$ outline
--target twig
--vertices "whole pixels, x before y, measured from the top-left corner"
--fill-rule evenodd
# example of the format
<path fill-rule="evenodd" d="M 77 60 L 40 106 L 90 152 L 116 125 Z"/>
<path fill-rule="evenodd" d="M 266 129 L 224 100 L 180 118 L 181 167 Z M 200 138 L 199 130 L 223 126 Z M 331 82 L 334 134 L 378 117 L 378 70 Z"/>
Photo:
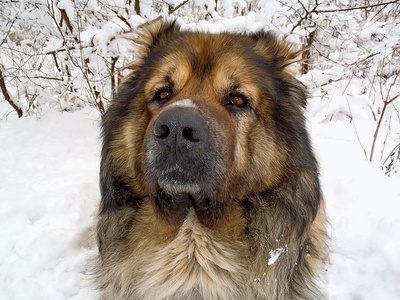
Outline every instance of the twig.
<path fill-rule="evenodd" d="M 170 10 L 169 10 L 168 14 L 171 15 L 173 13 L 188 2 L 191 0 L 185 0 L 185 1 L 181 3 L 177 6 L 174 8 Z"/>
<path fill-rule="evenodd" d="M 360 145 L 363 151 L 366 158 L 367 160 L 368 158 L 367 153 L 361 142 L 360 137 L 359 137 L 357 128 L 355 123 L 356 123 L 353 117 L 353 115 L 351 109 L 350 104 L 346 95 L 345 96 L 345 97 L 349 111 L 351 118 L 351 122 L 354 128 L 354 129 L 358 142 Z"/>
<path fill-rule="evenodd" d="M 1 47 L 3 44 L 7 39 L 7 37 L 8 37 L 11 30 L 15 22 L 15 20 L 13 20 L 11 24 L 9 29 L 5 35 L 4 39 L 3 40 L 0 44 Z"/>
<path fill-rule="evenodd" d="M 105 6 L 109 9 L 123 22 L 131 29 L 132 29 L 132 27 L 128 20 L 117 11 L 114 9 L 110 7 L 106 4 L 100 1 L 98 2 Z M 135 0 L 135 10 L 138 15 L 140 16 L 140 6 L 138 6 L 138 12 L 136 9 L 137 9 L 136 5 L 137 6 L 139 1 L 137 0 Z"/>
<path fill-rule="evenodd" d="M 313 15 L 311 14 L 317 12 L 317 10 L 316 10 L 319 4 L 317 0 L 314 7 L 311 11 L 308 11 L 301 1 L 298 1 L 301 5 L 306 13 L 297 23 L 292 29 L 290 33 L 293 33 L 296 28 L 301 25 L 303 21 L 309 19 L 309 16 Z M 310 18 L 311 20 L 311 17 Z"/>
<path fill-rule="evenodd" d="M 119 57 L 112 57 L 111 64 L 110 72 L 111 80 L 111 90 L 113 94 L 114 94 L 116 86 L 115 79 L 115 66 L 117 61 Z"/>
<path fill-rule="evenodd" d="M 67 14 L 65 10 L 63 9 L 59 9 L 62 17 L 61 21 L 62 20 L 64 20 L 67 26 L 71 33 L 73 33 L 73 27 Z M 62 26 L 62 24 L 59 25 Z"/>
<path fill-rule="evenodd" d="M 396 145 L 392 150 L 383 163 L 383 165 L 385 165 L 389 158 L 394 156 L 394 155 L 396 151 L 400 151 L 400 143 Z"/>
<path fill-rule="evenodd" d="M 318 13 L 328 13 L 339 12 L 357 10 L 371 8 L 390 4 L 399 3 L 399 0 L 389 1 L 391 2 L 380 3 L 371 5 L 356 7 L 339 9 L 327 10 L 316 10 L 313 12 Z"/>
<path fill-rule="evenodd" d="M 184 5 L 190 1 L 191 0 L 186 0 L 184 1 L 174 8 L 169 10 L 168 13 L 168 15 L 170 15 L 180 8 Z M 148 24 L 151 24 L 156 22 L 162 19 L 164 17 L 160 15 L 160 16 L 153 20 L 148 22 Z"/>
<path fill-rule="evenodd" d="M 140 2 L 139 0 L 135 0 L 135 4 L 134 7 L 136 14 L 140 16 L 141 15 L 140 8 Z"/>
<path fill-rule="evenodd" d="M 3 76 L 1 69 L 0 70 L 0 86 L 3 94 L 7 102 L 15 109 L 17 113 L 19 118 L 21 118 L 23 114 L 23 113 L 22 109 L 15 104 L 8 93 Z"/>
<path fill-rule="evenodd" d="M 388 90 L 387 95 L 385 102 L 384 100 L 384 104 L 381 115 L 376 128 L 373 138 L 373 143 L 371 149 L 370 156 L 369 160 L 372 161 L 374 150 L 378 134 L 383 118 L 387 106 L 397 99 L 400 95 L 396 95 L 396 96 L 389 100 L 387 99 L 389 96 L 390 91 L 393 85 L 396 81 L 400 73 L 400 69 L 399 72 L 398 71 L 394 80 L 389 88 L 389 92 Z"/>

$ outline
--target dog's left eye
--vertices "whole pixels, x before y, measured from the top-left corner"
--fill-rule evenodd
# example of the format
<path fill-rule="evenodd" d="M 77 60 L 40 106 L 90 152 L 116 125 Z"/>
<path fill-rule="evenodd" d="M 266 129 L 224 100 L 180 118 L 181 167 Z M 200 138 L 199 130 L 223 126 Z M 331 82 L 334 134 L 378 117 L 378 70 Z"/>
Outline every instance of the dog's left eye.
<path fill-rule="evenodd" d="M 249 104 L 246 96 L 238 94 L 233 94 L 228 98 L 227 105 L 235 109 L 240 109 L 247 108 Z"/>

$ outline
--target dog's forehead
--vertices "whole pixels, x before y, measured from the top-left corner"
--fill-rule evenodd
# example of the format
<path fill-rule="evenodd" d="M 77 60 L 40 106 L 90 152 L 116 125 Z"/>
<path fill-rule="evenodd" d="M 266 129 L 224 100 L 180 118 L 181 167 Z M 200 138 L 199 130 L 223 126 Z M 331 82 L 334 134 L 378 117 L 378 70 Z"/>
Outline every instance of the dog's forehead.
<path fill-rule="evenodd" d="M 258 78 L 262 77 L 259 67 L 253 62 L 250 54 L 252 50 L 245 47 L 235 35 L 223 34 L 189 33 L 172 42 L 170 47 L 166 47 L 165 51 L 156 63 L 156 68 L 148 82 L 146 88 L 150 93 L 160 87 L 169 83 L 172 83 L 175 89 L 180 90 L 187 84 L 189 80 L 210 83 L 216 93 L 224 93 L 228 89 L 238 88 L 245 89 L 250 96 L 255 96 L 257 89 L 256 83 Z"/>
<path fill-rule="evenodd" d="M 236 36 L 228 34 L 218 34 L 192 33 L 178 40 L 176 43 L 173 43 L 173 48 L 169 51 L 175 54 L 171 56 L 178 58 L 175 62 L 183 61 L 183 60 L 187 61 L 192 69 L 192 72 L 199 76 L 208 76 L 214 71 L 222 66 L 226 69 L 226 72 L 232 71 L 239 68 L 249 61 L 250 57 L 248 52 L 252 51 L 250 47 L 245 47 Z"/>

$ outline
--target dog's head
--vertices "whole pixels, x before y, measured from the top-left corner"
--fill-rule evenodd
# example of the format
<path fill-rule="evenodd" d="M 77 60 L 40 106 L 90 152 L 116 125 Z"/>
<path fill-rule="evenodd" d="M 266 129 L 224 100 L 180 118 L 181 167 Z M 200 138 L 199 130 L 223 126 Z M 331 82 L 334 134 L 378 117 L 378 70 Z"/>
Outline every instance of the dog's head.
<path fill-rule="evenodd" d="M 308 145 L 302 110 L 307 100 L 302 84 L 294 78 L 288 67 L 300 53 L 289 44 L 280 40 L 272 33 L 240 34 L 223 33 L 213 34 L 183 31 L 174 23 L 161 23 L 144 26 L 135 40 L 140 49 L 132 73 L 118 90 L 116 98 L 105 115 L 103 128 L 104 142 L 101 174 L 103 198 L 103 209 L 129 204 L 137 206 L 144 197 L 152 197 L 162 215 L 184 216 L 190 207 L 194 207 L 198 215 L 205 223 L 218 219 L 232 200 L 240 201 L 250 194 L 264 191 L 281 183 L 289 173 L 314 163 L 312 157 L 298 157 Z"/>

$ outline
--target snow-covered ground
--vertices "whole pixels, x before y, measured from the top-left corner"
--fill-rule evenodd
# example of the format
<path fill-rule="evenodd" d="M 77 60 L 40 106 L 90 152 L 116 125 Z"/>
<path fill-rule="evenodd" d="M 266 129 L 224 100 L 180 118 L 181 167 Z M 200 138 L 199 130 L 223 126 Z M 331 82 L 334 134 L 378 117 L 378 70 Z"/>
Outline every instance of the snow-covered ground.
<path fill-rule="evenodd" d="M 50 111 L 39 119 L 34 116 L 18 120 L 0 121 L 0 296 L 0 300 L 79 299 L 98 299 L 90 287 L 89 277 L 84 275 L 87 271 L 88 259 L 95 250 L 91 242 L 88 230 L 94 223 L 99 198 L 98 177 L 100 147 L 97 112 L 85 110 L 72 113 L 61 113 Z"/>
<path fill-rule="evenodd" d="M 328 268 L 327 285 L 329 299 L 342 300 L 391 300 L 400 299 L 400 177 L 397 173 L 390 177 L 385 176 L 380 166 L 369 163 L 365 158 L 355 135 L 353 126 L 348 122 L 332 122 L 327 124 L 315 123 L 311 121 L 310 128 L 316 151 L 320 161 L 322 182 L 327 205 L 328 215 L 331 221 L 331 231 L 332 245 L 331 264 Z"/>
<path fill-rule="evenodd" d="M 9 118 L 0 122 L 0 299 L 52 299 L 98 299 L 96 292 L 90 284 L 90 260 L 97 252 L 89 230 L 95 222 L 96 212 L 99 201 L 98 178 L 100 145 L 99 136 L 99 116 L 96 111 L 86 108 L 72 113 L 49 111 L 39 118 L 32 116 L 20 119 Z M 400 182 L 398 173 L 387 178 L 379 166 L 366 161 L 356 138 L 352 124 L 344 121 L 321 122 L 317 117 L 309 116 L 310 122 L 309 126 L 321 165 L 321 175 L 331 223 L 332 248 L 331 263 L 328 267 L 326 288 L 331 299 L 344 300 L 368 299 L 373 300 L 380 299 L 391 300 L 400 299 Z"/>
<path fill-rule="evenodd" d="M 186 29 L 200 29 L 212 32 L 223 30 L 239 31 L 269 28 L 291 37 L 297 43 L 304 42 L 314 29 L 318 29 L 314 44 L 313 67 L 303 78 L 313 96 L 308 109 L 309 128 L 321 167 L 321 177 L 331 223 L 332 253 L 325 286 L 330 300 L 400 300 L 400 174 L 393 171 L 385 177 L 381 162 L 400 141 L 400 126 L 399 99 L 387 106 L 378 138 L 373 164 L 367 161 L 363 148 L 369 153 L 377 121 L 384 110 L 384 103 L 400 95 L 399 47 L 400 23 L 398 18 L 399 4 L 385 5 L 369 12 L 362 10 L 322 13 L 324 9 L 346 8 L 348 1 L 319 1 L 321 12 L 310 14 L 308 19 L 298 22 L 305 14 L 302 8 L 304 1 L 280 1 L 262 0 L 243 16 L 232 17 L 233 5 L 246 3 L 242 1 L 223 0 L 218 13 L 208 6 L 211 21 L 201 20 L 199 13 L 205 16 L 204 5 L 207 0 L 195 0 L 182 8 L 180 21 Z M 18 120 L 0 93 L 0 300 L 48 300 L 77 299 L 93 300 L 99 298 L 91 283 L 90 265 L 97 252 L 92 234 L 99 200 L 98 176 L 100 156 L 99 112 L 88 107 L 87 87 L 81 71 L 64 52 L 64 41 L 50 16 L 52 1 L 38 1 L 31 5 L 26 1 L 7 1 L 1 7 L 5 12 L 0 17 L 0 63 L 9 92 L 28 116 Z M 118 37 L 128 26 L 107 5 L 96 6 L 97 1 L 54 1 L 61 8 L 65 8 L 72 19 L 75 3 L 85 3 L 86 11 L 80 11 L 83 28 L 80 37 L 84 51 L 70 54 L 76 60 L 87 58 L 94 73 L 90 83 L 105 95 L 110 95 L 105 58 L 120 56 L 118 63 L 123 65 L 125 56 L 130 57 Z M 36 36 L 44 42 L 38 53 L 56 50 L 57 56 L 27 55 L 33 49 L 31 39 Z M 65 63 L 72 70 L 74 93 L 70 93 L 70 75 L 61 74 L 56 61 Z M 134 27 L 146 21 L 131 12 L 125 16 Z M 144 15 L 150 12 L 150 0 L 140 1 Z M 87 107 L 69 113 L 56 111 L 62 109 L 77 109 L 79 105 Z M 307 1 L 307 9 L 312 10 L 317 1 Z M 364 1 L 354 1 L 358 6 L 365 5 Z M 179 0 L 161 1 L 178 4 Z M 122 1 L 106 0 L 119 5 Z M 63 80 L 47 80 L 48 76 Z M 103 86 L 98 82 L 101 74 Z"/>

